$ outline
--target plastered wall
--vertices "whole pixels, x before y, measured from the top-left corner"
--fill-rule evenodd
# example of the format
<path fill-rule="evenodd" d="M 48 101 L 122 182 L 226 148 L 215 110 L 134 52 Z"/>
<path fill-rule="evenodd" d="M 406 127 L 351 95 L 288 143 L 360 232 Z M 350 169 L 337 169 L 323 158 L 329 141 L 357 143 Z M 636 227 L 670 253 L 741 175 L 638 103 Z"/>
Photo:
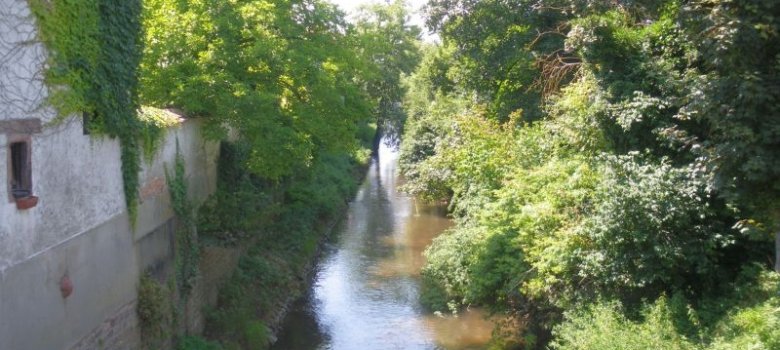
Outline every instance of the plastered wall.
<path fill-rule="evenodd" d="M 147 267 L 173 260 L 170 240 L 149 237 L 173 219 L 164 168 L 172 168 L 178 150 L 184 159 L 191 198 L 198 204 L 216 189 L 216 164 L 219 148 L 216 142 L 206 141 L 201 134 L 202 123 L 197 120 L 185 120 L 167 130 L 164 141 L 152 161 L 144 163 L 140 175 L 140 201 L 137 220 L 131 225 L 125 204 L 121 171 L 120 145 L 117 140 L 83 133 L 81 117 L 74 116 L 53 124 L 55 114 L 44 103 L 47 92 L 42 76 L 46 58 L 46 50 L 36 39 L 35 23 L 25 0 L 0 0 L 0 349 L 136 349 L 140 342 L 135 311 L 139 276 Z M 32 190 L 39 202 L 34 207 L 20 211 L 9 192 L 9 143 L 17 137 L 26 137 L 30 141 Z M 73 290 L 66 298 L 63 294 L 63 284 L 66 280 Z"/>

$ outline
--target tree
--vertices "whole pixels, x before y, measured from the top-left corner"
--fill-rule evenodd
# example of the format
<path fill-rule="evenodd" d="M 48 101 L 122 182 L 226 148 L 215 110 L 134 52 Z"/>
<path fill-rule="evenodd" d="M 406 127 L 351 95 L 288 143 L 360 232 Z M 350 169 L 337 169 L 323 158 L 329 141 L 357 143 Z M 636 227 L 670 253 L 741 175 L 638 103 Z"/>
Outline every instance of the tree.
<path fill-rule="evenodd" d="M 211 133 L 224 134 L 226 126 L 233 128 L 253 147 L 247 163 L 254 173 L 272 179 L 279 179 L 311 164 L 315 158 L 330 152 L 348 151 L 357 147 L 356 132 L 371 120 L 371 101 L 355 80 L 363 75 L 366 68 L 352 45 L 351 30 L 340 12 L 332 5 L 319 0 L 257 1 L 242 0 L 230 2 L 211 0 L 188 2 L 165 0 L 151 0 L 146 3 L 145 22 L 147 37 L 141 77 L 143 102 L 157 106 L 182 108 L 188 115 L 209 117 Z"/>
<path fill-rule="evenodd" d="M 712 172 L 712 183 L 730 203 L 740 209 L 744 219 L 740 226 L 744 229 L 775 230 L 776 270 L 780 272 L 780 179 L 780 87 L 780 45 L 776 45 L 780 37 L 780 3 L 773 1 L 737 1 L 694 2 L 685 8 L 683 13 L 691 40 L 700 43 L 697 48 L 701 51 L 696 73 L 689 81 L 692 87 L 688 102 L 679 115 L 679 119 L 697 121 L 703 125 L 702 129 L 687 135 L 692 151 L 699 156 L 699 164 Z M 753 222 L 762 222 L 769 225 L 756 227 Z"/>
<path fill-rule="evenodd" d="M 379 132 L 391 138 L 398 140 L 405 117 L 400 106 L 404 93 L 404 89 L 401 83 L 401 77 L 412 73 L 420 60 L 419 43 L 421 31 L 419 27 L 408 25 L 408 16 L 405 0 L 395 0 L 387 4 L 372 4 L 362 6 L 359 10 L 356 21 L 356 45 L 358 51 L 368 63 L 373 75 L 368 77 L 364 84 L 368 93 L 376 102 L 375 113 L 377 118 Z"/>
<path fill-rule="evenodd" d="M 751 283 L 739 279 L 740 271 L 754 264 L 769 267 L 772 238 L 776 238 L 776 268 L 780 271 L 780 232 L 771 237 L 770 230 L 780 231 L 780 109 L 778 23 L 779 4 L 775 1 L 722 0 L 670 1 L 555 0 L 519 1 L 430 0 L 427 7 L 428 25 L 443 37 L 443 46 L 426 55 L 420 68 L 407 80 L 410 121 L 402 149 L 401 165 L 412 191 L 448 200 L 457 225 L 436 240 L 427 253 L 426 278 L 456 302 L 486 304 L 540 326 L 531 339 L 542 339 L 564 311 L 599 298 L 616 300 L 627 307 L 626 314 L 635 315 L 641 301 L 678 293 L 695 304 L 707 301 L 735 303 L 722 297 L 737 285 Z"/>

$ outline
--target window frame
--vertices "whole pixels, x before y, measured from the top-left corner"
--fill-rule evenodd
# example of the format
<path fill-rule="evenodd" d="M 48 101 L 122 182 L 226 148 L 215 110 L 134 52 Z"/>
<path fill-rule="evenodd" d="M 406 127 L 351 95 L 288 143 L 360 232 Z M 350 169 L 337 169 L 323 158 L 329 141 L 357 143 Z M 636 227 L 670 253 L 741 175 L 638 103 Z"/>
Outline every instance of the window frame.
<path fill-rule="evenodd" d="M 34 195 L 32 173 L 32 141 L 30 135 L 8 135 L 6 148 L 7 152 L 7 172 L 8 176 L 7 181 L 7 185 L 9 202 L 15 202 L 19 199 L 32 196 Z M 13 150 L 13 146 L 17 144 L 22 144 L 24 145 L 22 157 L 22 163 L 21 176 L 22 188 L 28 191 L 27 195 L 18 197 L 14 196 L 14 186 L 13 186 L 15 175 L 17 171 L 14 167 Z"/>

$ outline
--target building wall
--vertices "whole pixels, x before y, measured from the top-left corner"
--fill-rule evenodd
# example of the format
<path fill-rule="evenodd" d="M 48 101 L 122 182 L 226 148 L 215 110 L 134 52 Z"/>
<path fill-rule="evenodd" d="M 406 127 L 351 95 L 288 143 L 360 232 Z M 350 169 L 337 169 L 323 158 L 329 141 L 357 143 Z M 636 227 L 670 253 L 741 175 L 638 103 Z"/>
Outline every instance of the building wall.
<path fill-rule="evenodd" d="M 44 105 L 47 90 L 41 77 L 46 56 L 45 48 L 36 40 L 34 20 L 25 0 L 0 0 L 0 165 L 0 211 L 0 349 L 133 349 L 139 347 L 140 338 L 135 311 L 139 275 L 148 269 L 173 262 L 170 224 L 174 221 L 165 175 L 165 167 L 172 168 L 178 150 L 184 158 L 191 197 L 198 204 L 216 189 L 216 164 L 219 148 L 217 143 L 203 140 L 199 120 L 185 120 L 168 130 L 163 143 L 152 162 L 144 162 L 140 177 L 140 201 L 137 220 L 131 225 L 125 205 L 121 168 L 120 146 L 117 140 L 83 133 L 81 119 L 76 116 L 54 123 L 55 113 Z M 9 142 L 18 136 L 29 137 L 31 146 L 32 191 L 40 199 L 35 207 L 20 211 L 9 193 Z M 73 293 L 64 298 L 60 287 L 66 279 L 73 285 Z"/>
<path fill-rule="evenodd" d="M 61 242 L 78 233 L 83 232 L 121 213 L 123 209 L 120 161 L 116 156 L 120 145 L 114 140 L 83 135 L 79 118 L 67 120 L 57 125 L 51 125 L 56 114 L 44 104 L 47 90 L 42 78 L 46 55 L 44 47 L 36 39 L 35 25 L 26 0 L 0 0 L 0 146 L 0 161 L 7 165 L 9 158 L 7 145 L 13 136 L 28 136 L 31 140 L 33 193 L 41 199 L 36 207 L 26 211 L 18 211 L 9 194 L 7 166 L 0 168 L 0 256 L 0 271 Z M 20 128 L 11 121 L 37 120 L 39 124 L 48 126 L 32 132 Z"/>
<path fill-rule="evenodd" d="M 41 133 L 31 135 L 32 193 L 39 198 L 37 206 L 27 210 L 18 210 L 9 193 L 9 171 L 4 167 L 0 168 L 0 219 L 0 263 L 0 271 L 21 262 L 78 234 L 94 228 L 125 211 L 121 169 L 120 150 L 118 141 L 106 138 L 83 135 L 80 120 L 72 119 L 60 125 L 44 127 Z M 0 159 L 7 163 L 9 147 L 6 134 L 0 137 Z"/>
<path fill-rule="evenodd" d="M 7 118 L 20 118 L 24 115 L 30 117 L 45 118 L 50 115 L 49 111 L 37 109 L 45 97 L 46 91 L 42 83 L 43 77 L 42 66 L 45 62 L 46 55 L 44 46 L 36 40 L 36 29 L 26 0 L 0 0 L 0 102 L 0 120 Z"/>
<path fill-rule="evenodd" d="M 2 201 L 0 213 L 0 259 L 3 263 L 0 273 L 0 349 L 67 349 L 76 345 L 80 348 L 90 348 L 83 338 L 90 336 L 104 345 L 107 339 L 117 342 L 105 349 L 137 347 L 138 338 L 135 315 L 125 310 L 137 299 L 137 285 L 141 272 L 160 266 L 173 266 L 172 228 L 164 229 L 174 221 L 164 168 L 172 169 L 178 149 L 185 161 L 187 178 L 192 201 L 199 203 L 216 189 L 216 163 L 219 148 L 218 143 L 205 141 L 200 135 L 201 123 L 195 119 L 168 130 L 164 143 L 153 162 L 144 165 L 141 175 L 141 200 L 134 230 L 131 225 L 124 204 L 119 147 L 115 141 L 81 135 L 81 124 L 71 123 L 51 129 L 45 127 L 41 134 L 32 136 L 34 194 L 40 198 L 37 207 L 21 211 L 11 202 Z M 66 298 L 61 296 L 60 283 L 66 275 L 73 284 L 73 294 Z M 0 198 L 7 198 L 6 186 L 1 186 Z M 120 330 L 108 333 L 114 326 Z"/>

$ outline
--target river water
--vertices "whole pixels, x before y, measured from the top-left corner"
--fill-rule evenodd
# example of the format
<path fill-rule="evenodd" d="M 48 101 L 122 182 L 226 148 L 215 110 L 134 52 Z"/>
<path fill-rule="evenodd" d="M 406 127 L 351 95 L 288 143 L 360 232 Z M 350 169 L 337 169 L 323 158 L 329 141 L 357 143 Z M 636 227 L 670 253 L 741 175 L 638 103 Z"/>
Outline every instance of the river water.
<path fill-rule="evenodd" d="M 423 204 L 397 191 L 399 180 L 397 166 L 398 153 L 383 143 L 379 146 L 378 159 L 373 160 L 365 179 L 349 208 L 345 218 L 337 228 L 316 270 L 313 284 L 306 296 L 295 306 L 286 319 L 273 350 L 350 350 L 441 349 L 452 350 L 483 349 L 490 338 L 493 326 L 479 310 L 464 311 L 457 316 L 438 316 L 425 312 L 419 303 L 420 270 L 424 262 L 422 253 L 432 240 L 451 224 L 443 208 Z"/>

